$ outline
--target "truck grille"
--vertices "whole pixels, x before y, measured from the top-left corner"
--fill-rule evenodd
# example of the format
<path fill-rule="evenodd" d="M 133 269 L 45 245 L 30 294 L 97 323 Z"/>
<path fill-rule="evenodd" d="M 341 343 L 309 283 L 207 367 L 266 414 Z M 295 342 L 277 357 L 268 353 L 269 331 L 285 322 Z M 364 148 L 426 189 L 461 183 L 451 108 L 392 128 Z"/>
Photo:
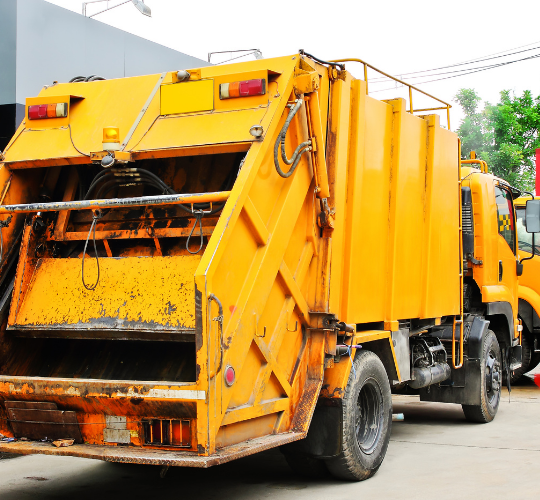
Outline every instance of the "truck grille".
<path fill-rule="evenodd" d="M 191 448 L 191 420 L 185 420 L 153 419 L 143 421 L 145 444 L 152 445 L 161 445 Z"/>

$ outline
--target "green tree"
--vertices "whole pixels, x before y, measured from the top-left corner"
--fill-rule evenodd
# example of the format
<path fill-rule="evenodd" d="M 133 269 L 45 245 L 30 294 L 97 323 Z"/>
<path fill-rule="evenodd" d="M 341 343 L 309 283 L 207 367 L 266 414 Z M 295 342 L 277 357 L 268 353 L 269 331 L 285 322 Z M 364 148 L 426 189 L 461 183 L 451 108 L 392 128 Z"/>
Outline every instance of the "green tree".
<path fill-rule="evenodd" d="M 481 99 L 474 89 L 460 89 L 454 99 L 463 109 L 465 116 L 457 132 L 462 141 L 462 157 L 468 158 L 471 150 L 475 150 L 479 158 L 485 160 L 494 174 L 507 180 L 510 184 L 522 189 L 529 190 L 533 188 L 535 176 L 535 149 L 540 147 L 540 97 L 533 98 L 531 91 L 524 91 L 523 96 L 516 96 L 511 91 L 505 90 L 500 93 L 500 102 L 494 106 L 485 101 L 483 109 L 479 110 Z"/>

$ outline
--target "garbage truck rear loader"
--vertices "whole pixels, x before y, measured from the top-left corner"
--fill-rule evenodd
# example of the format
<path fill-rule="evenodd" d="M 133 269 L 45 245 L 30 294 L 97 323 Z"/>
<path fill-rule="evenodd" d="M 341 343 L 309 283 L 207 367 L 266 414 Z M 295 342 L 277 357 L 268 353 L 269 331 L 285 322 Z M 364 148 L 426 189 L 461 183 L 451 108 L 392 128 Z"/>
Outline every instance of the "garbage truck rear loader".
<path fill-rule="evenodd" d="M 116 80 L 54 85 L 27 101 L 26 119 L 6 149 L 0 171 L 1 235 L 0 432 L 9 439 L 0 442 L 1 451 L 79 456 L 119 462 L 206 467 L 279 446 L 295 469 L 306 472 L 324 463 L 336 477 L 357 480 L 372 476 L 381 464 L 389 442 L 392 410 L 391 391 L 410 386 L 425 399 L 463 403 L 467 418 L 487 423 L 497 412 L 502 372 L 518 347 L 515 255 L 498 231 L 496 195 L 504 197 L 508 187 L 488 173 L 468 166 L 462 184 L 458 136 L 440 126 L 437 114 L 416 116 L 402 98 L 381 102 L 368 95 L 366 81 L 353 78 L 342 63 L 326 63 L 302 53 L 286 57 Z M 465 201 L 474 217 L 472 244 L 463 252 L 461 217 Z M 58 448 L 44 441 L 71 439 L 75 444 Z M 504 213 L 513 213 L 510 196 Z"/>

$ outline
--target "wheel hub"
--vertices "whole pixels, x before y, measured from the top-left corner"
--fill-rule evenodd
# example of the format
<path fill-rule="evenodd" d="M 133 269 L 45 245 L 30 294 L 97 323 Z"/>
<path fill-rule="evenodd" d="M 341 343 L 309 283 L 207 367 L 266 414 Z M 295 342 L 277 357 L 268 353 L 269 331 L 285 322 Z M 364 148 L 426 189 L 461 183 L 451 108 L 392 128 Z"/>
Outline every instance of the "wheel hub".
<path fill-rule="evenodd" d="M 381 389 L 374 379 L 368 379 L 362 387 L 359 393 L 357 403 L 355 424 L 356 432 L 356 438 L 359 446 L 364 453 L 368 454 L 372 453 L 379 441 L 383 425 L 383 401 Z"/>
<path fill-rule="evenodd" d="M 500 391 L 501 385 L 501 377 L 500 364 L 496 357 L 494 353 L 490 351 L 486 359 L 486 369 L 485 373 L 486 381 L 485 379 L 487 393 L 490 404 Z"/>

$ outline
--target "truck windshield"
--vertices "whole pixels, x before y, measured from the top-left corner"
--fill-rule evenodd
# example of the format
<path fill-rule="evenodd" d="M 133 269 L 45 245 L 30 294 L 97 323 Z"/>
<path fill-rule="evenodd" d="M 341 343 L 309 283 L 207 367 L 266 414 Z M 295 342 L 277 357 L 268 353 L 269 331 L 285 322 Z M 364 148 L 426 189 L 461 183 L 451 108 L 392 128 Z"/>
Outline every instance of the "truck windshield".
<path fill-rule="evenodd" d="M 527 232 L 524 224 L 525 214 L 525 208 L 516 208 L 516 216 L 517 222 L 516 222 L 518 242 L 519 250 L 530 253 L 532 253 L 532 233 Z M 540 255 L 540 238 L 535 238 L 535 255 Z"/>

